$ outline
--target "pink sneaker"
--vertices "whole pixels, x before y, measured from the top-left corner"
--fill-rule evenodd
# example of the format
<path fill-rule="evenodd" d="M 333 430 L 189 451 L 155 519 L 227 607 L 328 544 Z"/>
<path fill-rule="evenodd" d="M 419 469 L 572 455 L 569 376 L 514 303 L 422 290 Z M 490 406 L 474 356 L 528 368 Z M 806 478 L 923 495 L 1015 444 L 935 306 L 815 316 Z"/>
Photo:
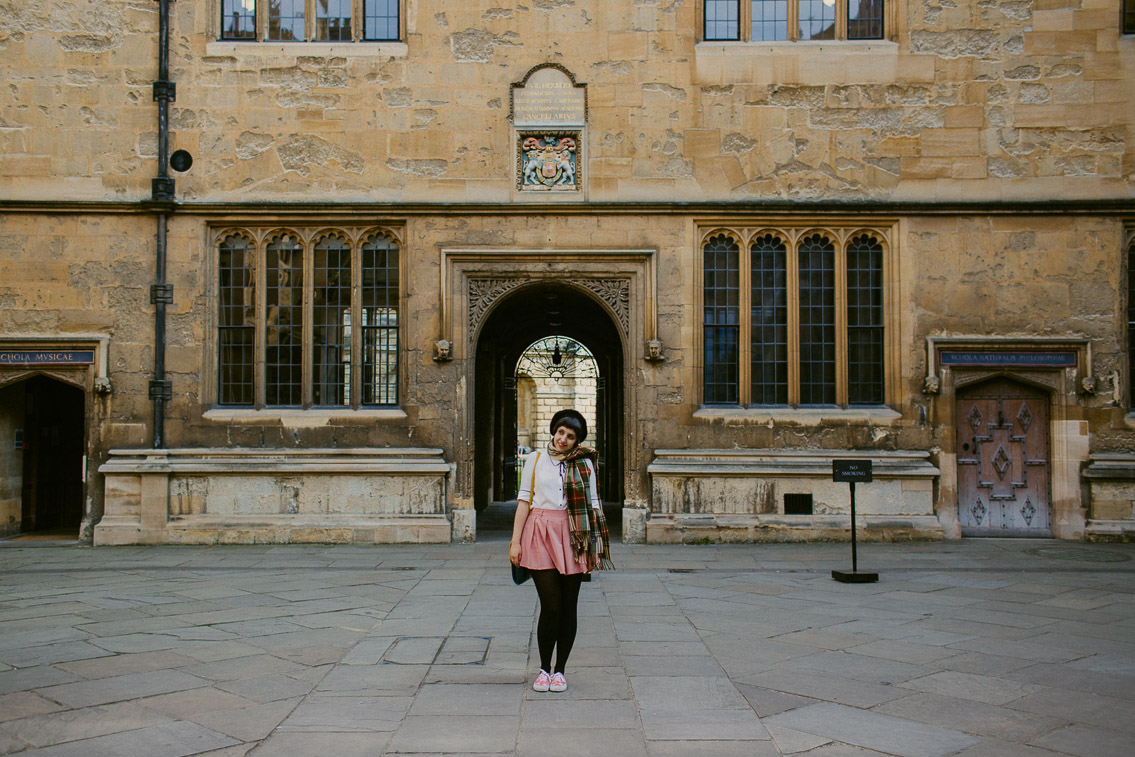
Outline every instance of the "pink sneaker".
<path fill-rule="evenodd" d="M 541 669 L 533 684 L 533 690 L 540 692 L 548 692 L 553 680 L 545 670 Z"/>
<path fill-rule="evenodd" d="M 562 692 L 567 690 L 567 684 L 566 679 L 563 673 L 556 672 L 551 676 L 549 690 L 553 692 Z"/>

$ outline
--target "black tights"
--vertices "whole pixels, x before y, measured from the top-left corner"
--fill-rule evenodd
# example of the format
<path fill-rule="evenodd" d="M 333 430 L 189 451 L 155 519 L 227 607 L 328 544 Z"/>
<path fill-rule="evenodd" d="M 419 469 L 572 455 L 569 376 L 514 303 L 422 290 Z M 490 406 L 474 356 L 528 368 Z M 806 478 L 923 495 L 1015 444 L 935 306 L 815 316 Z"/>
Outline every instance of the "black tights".
<path fill-rule="evenodd" d="M 544 671 L 563 673 L 577 633 L 577 603 L 583 574 L 563 575 L 554 569 L 544 570 L 532 570 L 531 574 L 540 599 L 540 612 L 537 628 L 537 636 L 541 667 Z M 554 671 L 551 667 L 551 657 L 554 646 L 558 652 Z"/>

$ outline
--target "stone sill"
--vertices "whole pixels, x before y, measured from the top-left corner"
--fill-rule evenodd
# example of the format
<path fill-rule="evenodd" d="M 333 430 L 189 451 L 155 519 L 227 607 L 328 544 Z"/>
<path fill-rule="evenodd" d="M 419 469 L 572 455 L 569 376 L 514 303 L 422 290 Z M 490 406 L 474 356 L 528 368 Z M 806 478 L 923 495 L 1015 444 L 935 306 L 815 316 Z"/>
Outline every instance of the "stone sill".
<path fill-rule="evenodd" d="M 349 422 L 367 421 L 396 423 L 407 421 L 408 414 L 400 408 L 376 409 L 362 409 L 358 410 L 345 408 L 309 409 L 292 409 L 270 408 L 263 409 L 213 408 L 203 413 L 202 418 L 207 421 L 229 424 L 278 424 L 288 428 L 316 428 L 330 425 L 336 421 Z"/>
<path fill-rule="evenodd" d="M 823 408 L 751 408 L 711 407 L 703 406 L 693 413 L 693 419 L 712 423 L 719 422 L 729 425 L 766 425 L 770 423 L 779 423 L 797 426 L 821 426 L 830 421 L 846 424 L 879 425 L 893 425 L 902 419 L 902 414 L 888 407 L 850 408 L 827 407 Z"/>
<path fill-rule="evenodd" d="M 206 57 L 269 58 L 277 59 L 281 56 L 308 57 L 362 57 L 405 58 L 408 54 L 408 45 L 403 42 L 295 42 L 291 43 L 271 42 L 257 42 L 215 41 L 206 44 Z"/>
<path fill-rule="evenodd" d="M 879 478 L 907 478 L 924 479 L 936 477 L 941 473 L 928 459 L 929 453 L 921 450 L 895 451 L 849 450 L 769 450 L 747 449 L 658 449 L 647 470 L 653 476 L 783 476 L 818 477 L 831 480 L 833 459 L 870 459 L 872 463 L 872 476 Z"/>
<path fill-rule="evenodd" d="M 1089 464 L 1084 470 L 1082 476 L 1087 479 L 1109 480 L 1130 480 L 1135 479 L 1135 453 L 1097 453 L 1089 456 Z"/>
<path fill-rule="evenodd" d="M 300 450 L 282 449 L 207 448 L 203 449 L 167 449 L 111 450 L 109 460 L 98 469 L 102 474 L 165 474 L 208 473 L 219 474 L 282 473 L 430 474 L 447 476 L 451 467 L 444 459 L 444 450 L 435 448 L 375 448 L 307 449 Z"/>
<path fill-rule="evenodd" d="M 769 42 L 735 41 L 700 41 L 695 46 L 695 55 L 715 57 L 719 56 L 790 55 L 795 54 L 811 56 L 826 50 L 836 51 L 840 54 L 884 54 L 890 56 L 897 55 L 899 51 L 899 43 L 886 40 L 852 41 L 843 40 L 807 41 L 796 41 Z"/>

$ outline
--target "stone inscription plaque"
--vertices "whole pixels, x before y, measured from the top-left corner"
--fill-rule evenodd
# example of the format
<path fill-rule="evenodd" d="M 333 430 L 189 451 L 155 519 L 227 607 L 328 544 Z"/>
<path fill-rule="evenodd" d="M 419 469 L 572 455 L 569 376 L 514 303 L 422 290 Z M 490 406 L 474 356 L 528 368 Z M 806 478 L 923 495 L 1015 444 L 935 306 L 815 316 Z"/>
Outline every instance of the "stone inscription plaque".
<path fill-rule="evenodd" d="M 586 118 L 585 87 L 576 85 L 566 73 L 554 67 L 544 67 L 536 70 L 528 76 L 523 86 L 513 85 L 513 123 L 515 127 L 550 126 L 583 126 Z"/>

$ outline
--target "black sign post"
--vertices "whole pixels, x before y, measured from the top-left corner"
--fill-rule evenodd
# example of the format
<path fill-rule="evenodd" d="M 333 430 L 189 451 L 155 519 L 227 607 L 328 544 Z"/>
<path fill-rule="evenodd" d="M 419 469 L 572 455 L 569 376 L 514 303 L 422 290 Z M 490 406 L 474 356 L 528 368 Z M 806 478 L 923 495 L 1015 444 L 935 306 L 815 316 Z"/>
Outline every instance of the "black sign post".
<path fill-rule="evenodd" d="M 847 460 L 833 460 L 832 466 L 833 482 L 849 482 L 850 495 L 852 562 L 852 569 L 851 573 L 835 570 L 831 571 L 834 580 L 844 583 L 869 583 L 878 581 L 878 574 L 871 572 L 858 572 L 857 563 L 856 514 L 855 486 L 856 482 L 872 482 L 872 460 L 856 459 Z"/>

